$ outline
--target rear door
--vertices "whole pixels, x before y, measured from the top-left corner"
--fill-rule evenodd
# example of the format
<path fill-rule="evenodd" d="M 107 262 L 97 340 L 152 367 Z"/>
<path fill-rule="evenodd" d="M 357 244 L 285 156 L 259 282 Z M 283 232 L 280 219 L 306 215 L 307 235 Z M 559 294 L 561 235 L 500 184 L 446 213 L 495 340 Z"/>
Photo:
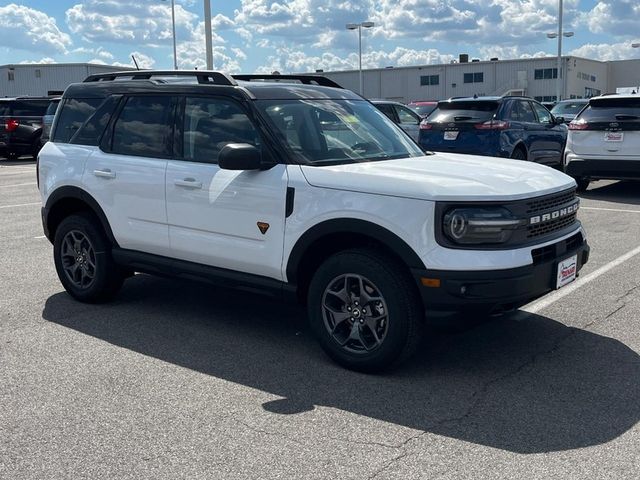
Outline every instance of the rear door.
<path fill-rule="evenodd" d="M 216 267 L 282 280 L 282 260 L 284 240 L 285 206 L 288 179 L 286 165 L 278 164 L 267 170 L 253 171 L 234 171 L 221 169 L 217 163 L 219 152 L 227 143 L 246 143 L 256 146 L 265 156 L 269 154 L 258 128 L 242 105 L 228 98 L 188 96 L 181 100 L 182 145 L 178 145 L 176 158 L 169 161 L 166 176 L 167 211 L 172 257 Z"/>
<path fill-rule="evenodd" d="M 421 119 L 417 114 L 407 107 L 400 105 L 392 105 L 396 113 L 400 127 L 406 132 L 417 142 L 418 140 L 419 126 Z"/>
<path fill-rule="evenodd" d="M 165 198 L 165 175 L 168 159 L 172 156 L 176 99 L 170 95 L 141 95 L 125 97 L 121 102 L 119 110 L 110 124 L 100 146 L 87 159 L 83 180 L 84 186 L 103 208 L 118 243 L 123 248 L 161 255 L 170 255 Z"/>
<path fill-rule="evenodd" d="M 522 137 L 528 152 L 527 160 L 539 162 L 541 158 L 544 158 L 544 135 L 542 135 L 543 128 L 538 122 L 537 118 L 531 103 L 527 100 L 515 100 L 517 111 L 517 120 L 522 130 Z"/>
<path fill-rule="evenodd" d="M 591 100 L 589 104 L 570 125 L 572 151 L 577 154 L 592 157 L 629 157 L 640 158 L 640 98 L 619 97 L 611 96 Z"/>

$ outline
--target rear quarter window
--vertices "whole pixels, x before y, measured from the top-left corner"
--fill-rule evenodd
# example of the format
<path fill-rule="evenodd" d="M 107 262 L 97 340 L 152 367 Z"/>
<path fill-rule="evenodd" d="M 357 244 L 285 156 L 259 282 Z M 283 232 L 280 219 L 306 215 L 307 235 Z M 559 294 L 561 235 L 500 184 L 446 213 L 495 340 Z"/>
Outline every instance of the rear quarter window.
<path fill-rule="evenodd" d="M 587 107 L 580 114 L 577 118 L 590 122 L 613 122 L 630 121 L 637 122 L 640 118 L 640 98 L 635 99 L 625 98 L 606 98 L 604 99 L 592 100 Z"/>
<path fill-rule="evenodd" d="M 483 122 L 492 119 L 498 110 L 499 103 L 492 101 L 450 102 L 439 102 L 438 107 L 428 116 L 428 121 L 433 123 L 456 122 Z"/>
<path fill-rule="evenodd" d="M 94 112 L 99 105 L 103 102 L 102 98 L 72 98 L 64 100 L 56 120 L 55 130 L 52 136 L 52 141 L 60 143 L 69 143 L 70 140 L 85 122 Z"/>

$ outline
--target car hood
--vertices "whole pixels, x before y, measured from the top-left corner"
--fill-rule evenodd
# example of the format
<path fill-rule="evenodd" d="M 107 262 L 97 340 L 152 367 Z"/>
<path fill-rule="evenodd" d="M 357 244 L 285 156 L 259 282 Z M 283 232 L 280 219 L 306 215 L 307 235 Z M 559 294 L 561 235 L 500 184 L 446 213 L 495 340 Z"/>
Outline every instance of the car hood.
<path fill-rule="evenodd" d="M 437 201 L 508 201 L 549 194 L 569 188 L 576 184 L 572 178 L 556 170 L 536 163 L 499 158 L 445 153 L 438 153 L 421 157 L 330 166 L 301 166 L 303 174 L 311 186 L 358 192 Z"/>

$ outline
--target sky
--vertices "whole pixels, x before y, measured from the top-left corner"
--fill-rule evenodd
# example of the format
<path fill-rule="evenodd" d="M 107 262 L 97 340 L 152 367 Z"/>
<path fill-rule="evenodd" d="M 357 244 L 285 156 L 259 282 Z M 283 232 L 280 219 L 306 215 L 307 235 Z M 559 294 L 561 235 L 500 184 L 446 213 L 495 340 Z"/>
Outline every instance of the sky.
<path fill-rule="evenodd" d="M 346 23 L 372 21 L 376 26 L 363 31 L 363 67 L 408 66 L 450 62 L 461 52 L 483 60 L 495 57 L 503 59 L 557 54 L 557 42 L 546 38 L 546 33 L 557 30 L 558 0 L 223 0 L 212 0 L 214 68 L 231 73 L 324 71 L 356 69 L 358 64 L 358 35 L 345 28 Z M 88 62 L 130 66 L 134 54 L 142 68 L 170 69 L 173 65 L 171 19 L 171 0 L 30 0 L 7 2 L 0 1 L 0 64 Z M 565 39 L 563 53 L 603 60 L 640 58 L 640 48 L 631 48 L 632 43 L 640 42 L 640 0 L 564 0 L 564 29 L 575 32 L 574 38 Z M 175 0 L 179 68 L 205 67 L 203 0 Z"/>

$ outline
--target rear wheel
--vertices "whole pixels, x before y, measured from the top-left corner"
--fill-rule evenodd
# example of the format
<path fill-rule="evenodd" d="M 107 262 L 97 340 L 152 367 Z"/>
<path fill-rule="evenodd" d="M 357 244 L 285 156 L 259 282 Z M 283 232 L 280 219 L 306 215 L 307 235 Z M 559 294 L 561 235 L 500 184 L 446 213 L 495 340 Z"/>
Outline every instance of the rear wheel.
<path fill-rule="evenodd" d="M 416 350 L 422 337 L 424 324 L 422 307 L 416 288 L 409 275 L 396 261 L 374 250 L 356 249 L 335 254 L 322 264 L 314 276 L 309 289 L 308 298 L 309 319 L 313 330 L 325 352 L 335 361 L 346 368 L 368 372 L 378 371 L 395 365 L 410 357 Z"/>
<path fill-rule="evenodd" d="M 525 150 L 521 147 L 516 147 L 513 152 L 511 156 L 512 159 L 523 160 L 527 160 L 527 155 Z"/>
<path fill-rule="evenodd" d="M 91 214 L 79 213 L 65 218 L 60 224 L 56 230 L 54 241 L 54 258 L 56 270 L 61 283 L 70 295 L 80 301 L 90 303 L 104 302 L 112 298 L 121 287 L 124 279 L 123 273 L 115 263 L 111 255 L 111 246 L 99 223 Z"/>

